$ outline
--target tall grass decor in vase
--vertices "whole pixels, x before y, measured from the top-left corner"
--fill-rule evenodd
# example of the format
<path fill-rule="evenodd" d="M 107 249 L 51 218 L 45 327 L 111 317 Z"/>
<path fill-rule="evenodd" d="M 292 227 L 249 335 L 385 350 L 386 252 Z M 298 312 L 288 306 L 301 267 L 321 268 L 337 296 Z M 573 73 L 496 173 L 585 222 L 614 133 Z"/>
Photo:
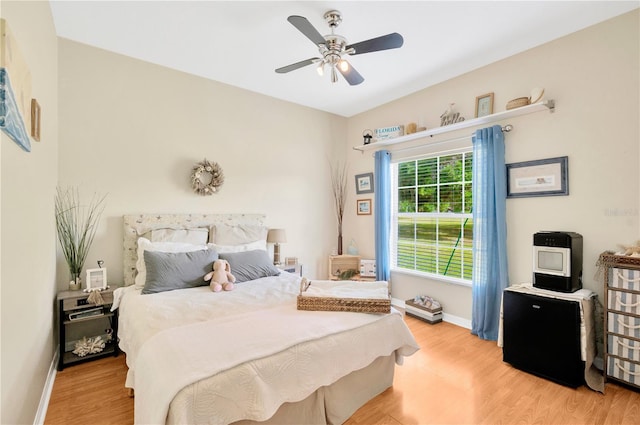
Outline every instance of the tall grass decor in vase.
<path fill-rule="evenodd" d="M 81 204 L 78 188 L 57 188 L 55 200 L 55 218 L 58 238 L 70 273 L 70 280 L 69 289 L 74 290 L 82 289 L 81 273 L 96 232 L 99 219 L 104 209 L 106 195 L 100 196 L 94 194 L 89 204 L 85 205 Z"/>
<path fill-rule="evenodd" d="M 339 162 L 330 166 L 332 189 L 338 228 L 338 236 L 337 255 L 343 255 L 343 239 L 342 226 L 347 194 L 347 165 Z"/>

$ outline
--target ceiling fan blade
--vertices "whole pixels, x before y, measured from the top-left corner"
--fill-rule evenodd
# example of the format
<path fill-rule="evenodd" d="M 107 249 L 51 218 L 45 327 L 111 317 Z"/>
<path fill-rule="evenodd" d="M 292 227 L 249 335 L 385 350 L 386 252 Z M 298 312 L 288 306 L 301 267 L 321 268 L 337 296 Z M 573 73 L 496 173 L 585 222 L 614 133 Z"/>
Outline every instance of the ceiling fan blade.
<path fill-rule="evenodd" d="M 274 71 L 277 73 L 287 73 L 289 72 L 317 62 L 321 60 L 320 58 L 314 57 L 316 58 L 311 58 L 279 68 Z"/>
<path fill-rule="evenodd" d="M 325 38 L 319 33 L 307 19 L 301 16 L 293 15 L 286 19 L 308 38 L 317 45 L 325 44 L 326 42 Z"/>
<path fill-rule="evenodd" d="M 397 33 L 393 33 L 349 45 L 345 47 L 346 50 L 353 49 L 355 50 L 354 55 L 378 51 L 398 48 L 403 45 L 403 37 Z"/>
<path fill-rule="evenodd" d="M 364 80 L 360 73 L 353 68 L 350 63 L 343 59 L 342 61 L 346 62 L 348 65 L 347 71 L 343 70 L 338 64 L 337 68 L 339 71 L 350 85 L 357 85 L 363 82 Z"/>

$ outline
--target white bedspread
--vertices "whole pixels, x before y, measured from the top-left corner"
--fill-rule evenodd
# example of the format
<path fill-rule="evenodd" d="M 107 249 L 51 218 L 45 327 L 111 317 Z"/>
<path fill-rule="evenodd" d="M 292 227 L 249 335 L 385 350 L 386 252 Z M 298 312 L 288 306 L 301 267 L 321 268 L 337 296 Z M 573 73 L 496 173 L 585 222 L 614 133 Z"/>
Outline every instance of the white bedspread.
<path fill-rule="evenodd" d="M 295 305 L 295 298 L 299 290 L 299 278 L 284 272 L 279 276 L 239 284 L 233 292 L 212 293 L 207 287 L 145 295 L 130 287 L 119 290 L 116 298 L 120 305 L 120 347 L 126 352 L 129 371 L 126 385 L 135 389 L 135 421 L 140 424 L 165 423 L 170 404 L 172 411 L 176 409 L 203 409 L 207 411 L 184 416 L 206 418 L 208 423 L 228 423 L 242 419 L 264 420 L 269 418 L 283 402 L 302 400 L 318 388 L 366 366 L 378 357 L 396 353 L 397 360 L 416 351 L 418 347 L 399 314 L 379 315 L 358 313 L 297 311 Z M 199 387 L 205 388 L 210 402 L 205 406 L 194 405 L 193 397 Z"/>

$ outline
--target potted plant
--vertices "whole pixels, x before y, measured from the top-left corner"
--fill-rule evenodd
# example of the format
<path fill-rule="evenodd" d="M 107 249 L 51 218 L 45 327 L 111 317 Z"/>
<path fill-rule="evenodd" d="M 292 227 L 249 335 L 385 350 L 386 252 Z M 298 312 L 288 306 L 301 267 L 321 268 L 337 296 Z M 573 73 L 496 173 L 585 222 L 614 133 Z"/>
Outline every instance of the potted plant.
<path fill-rule="evenodd" d="M 55 217 L 58 239 L 70 273 L 70 289 L 81 289 L 81 273 L 89 250 L 92 244 L 100 217 L 104 209 L 104 201 L 107 195 L 99 197 L 95 194 L 88 205 L 81 205 L 77 187 L 64 189 L 57 188 L 55 200 Z"/>

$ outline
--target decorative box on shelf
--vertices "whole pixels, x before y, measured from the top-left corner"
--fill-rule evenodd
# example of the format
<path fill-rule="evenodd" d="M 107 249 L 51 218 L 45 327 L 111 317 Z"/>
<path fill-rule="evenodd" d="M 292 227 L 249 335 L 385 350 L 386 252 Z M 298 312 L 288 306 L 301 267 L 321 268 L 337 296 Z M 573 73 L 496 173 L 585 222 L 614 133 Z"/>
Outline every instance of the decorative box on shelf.
<path fill-rule="evenodd" d="M 359 277 L 360 263 L 360 256 L 356 255 L 331 255 L 329 258 L 329 280 L 355 280 Z"/>
<path fill-rule="evenodd" d="M 360 259 L 360 278 L 376 278 L 376 261 L 373 259 Z"/>
<path fill-rule="evenodd" d="M 417 318 L 426 322 L 430 324 L 434 324 L 438 323 L 442 321 L 443 314 L 442 309 L 440 305 L 428 307 L 420 304 L 413 299 L 405 301 L 405 314 L 409 316 Z"/>
<path fill-rule="evenodd" d="M 376 281 L 375 266 L 375 260 L 361 260 L 360 255 L 331 255 L 329 258 L 329 280 L 345 280 L 368 281 Z M 362 274 L 362 262 L 366 262 L 365 269 L 366 267 L 365 274 Z M 373 273 L 371 273 L 370 261 L 374 261 L 373 269 Z"/>

